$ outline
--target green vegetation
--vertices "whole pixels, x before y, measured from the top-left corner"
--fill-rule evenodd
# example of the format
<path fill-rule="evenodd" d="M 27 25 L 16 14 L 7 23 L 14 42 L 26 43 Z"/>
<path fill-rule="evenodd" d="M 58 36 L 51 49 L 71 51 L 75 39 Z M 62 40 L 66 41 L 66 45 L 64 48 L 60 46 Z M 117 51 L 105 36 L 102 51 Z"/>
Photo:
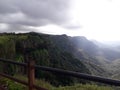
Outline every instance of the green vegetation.
<path fill-rule="evenodd" d="M 113 76 L 108 72 L 106 68 L 107 67 L 106 63 L 106 57 L 102 56 L 100 56 L 95 52 L 99 52 L 98 47 L 91 42 L 85 38 L 81 37 L 79 38 L 75 38 L 69 37 L 65 35 L 52 35 L 40 34 L 32 32 L 31 33 L 17 34 L 12 33 L 8 33 L 0 34 L 0 58 L 10 59 L 19 62 L 27 62 L 31 59 L 34 60 L 37 65 L 53 67 L 54 68 L 58 68 L 66 70 L 76 71 L 77 72 L 90 74 L 104 76 Z M 35 77 L 37 78 L 36 83 L 51 90 L 114 90 L 110 87 L 94 85 L 91 85 L 90 82 L 84 80 L 76 79 L 75 78 L 62 75 L 57 75 L 47 72 L 41 71 L 37 68 L 35 72 Z M 24 75 L 27 73 L 25 68 L 23 67 L 18 67 L 14 65 L 9 64 L 0 62 L 0 72 L 2 72 L 11 75 L 15 77 L 18 77 L 24 80 L 26 80 L 27 79 L 19 75 L 19 74 Z M 7 79 L 3 79 L 3 81 L 0 81 L 1 82 L 9 86 L 9 90 L 26 90 L 25 86 L 22 85 Z M 115 73 L 114 78 L 119 77 L 119 74 Z M 113 64 L 115 64 L 113 69 L 116 69 L 118 65 L 115 68 L 116 63 Z M 103 51 L 108 53 L 108 50 Z M 111 51 L 110 50 L 110 55 L 112 55 Z M 109 57 L 109 54 L 105 56 Z M 117 52 L 117 57 L 119 56 Z M 119 67 L 118 70 L 116 71 L 119 71 Z M 85 83 L 89 83 L 89 84 L 87 84 Z M 13 87 L 17 86 L 16 87 L 16 88 Z M 75 42 L 80 42 L 78 43 Z M 76 83 L 81 83 L 79 84 Z"/>
<path fill-rule="evenodd" d="M 23 85 L 18 83 L 6 78 L 1 77 L 0 80 L 0 85 L 2 86 L 3 85 L 7 87 L 8 89 L 9 90 L 26 90 L 26 86 Z"/>
<path fill-rule="evenodd" d="M 86 85 L 82 84 L 75 84 L 77 85 L 70 86 L 60 87 L 52 90 L 115 90 L 113 88 L 105 86 L 100 86 L 96 85 L 84 84 Z"/>
<path fill-rule="evenodd" d="M 93 84 L 77 84 L 70 86 L 61 86 L 57 87 L 53 86 L 49 83 L 44 80 L 41 80 L 37 79 L 36 81 L 36 85 L 40 86 L 41 87 L 45 88 L 49 90 L 118 90 L 113 88 L 113 87 L 104 86 L 100 86 Z M 3 84 L 7 86 L 9 90 L 27 90 L 27 87 L 23 85 L 16 82 L 14 82 L 8 79 L 4 78 L 3 78 L 1 79 L 0 80 L 0 85 Z M 23 80 L 27 81 L 26 77 L 19 75 L 15 75 L 17 76 L 13 76 L 22 80 Z"/>
<path fill-rule="evenodd" d="M 61 69 L 75 71 L 85 73 L 90 73 L 89 69 L 79 60 L 75 58 L 73 54 L 71 52 L 73 48 L 70 44 L 70 41 L 69 41 L 67 36 L 66 35 L 58 36 L 54 36 L 41 34 L 30 32 L 32 33 L 18 34 L 11 34 L 7 33 L 0 35 L 0 58 L 12 59 L 18 62 L 26 62 L 30 59 L 36 60 L 35 61 L 37 65 L 47 66 L 55 68 L 59 68 Z M 74 78 L 69 77 L 62 75 L 55 75 L 48 72 L 41 72 L 41 71 L 37 69 L 35 72 L 36 78 L 40 79 L 44 79 L 49 82 L 53 85 L 57 86 L 62 85 L 70 85 L 76 82 L 80 82 L 82 80 L 74 80 Z M 1 66 L 0 67 L 0 71 L 11 75 L 19 74 L 19 73 L 24 75 L 26 74 L 26 70 L 23 68 L 19 67 L 9 64 L 4 64 L 0 62 Z M 52 81 L 51 79 L 52 77 Z M 63 79 L 64 77 L 64 81 Z"/>

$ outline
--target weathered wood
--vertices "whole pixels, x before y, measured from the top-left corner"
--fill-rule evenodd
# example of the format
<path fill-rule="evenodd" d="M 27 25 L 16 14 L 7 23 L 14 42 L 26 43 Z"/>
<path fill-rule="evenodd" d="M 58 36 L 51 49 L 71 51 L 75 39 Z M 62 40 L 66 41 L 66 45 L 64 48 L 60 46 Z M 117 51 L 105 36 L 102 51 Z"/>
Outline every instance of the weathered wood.
<path fill-rule="evenodd" d="M 10 79 L 14 81 L 22 84 L 28 86 L 28 82 L 23 81 L 13 77 L 2 73 L 0 73 L 0 76 Z M 38 90 L 48 90 L 43 88 L 42 88 L 36 85 L 34 85 L 34 88 Z"/>
<path fill-rule="evenodd" d="M 34 67 L 35 63 L 33 60 L 29 60 L 28 63 L 28 78 L 29 90 L 34 90 L 35 77 L 35 74 L 34 76 L 35 72 L 35 71 Z"/>
<path fill-rule="evenodd" d="M 30 89 L 28 90 L 33 90 L 33 87 L 37 88 L 36 89 L 40 87 L 34 85 L 34 80 L 35 76 L 34 78 L 35 71 L 34 73 L 34 68 L 38 68 L 43 71 L 48 71 L 55 74 L 60 74 L 74 77 L 83 79 L 87 80 L 92 81 L 103 83 L 111 85 L 120 86 L 120 81 L 119 80 L 115 80 L 107 78 L 96 76 L 94 76 L 90 75 L 77 72 L 76 72 L 65 70 L 54 68 L 42 66 L 34 65 L 35 64 L 34 61 L 30 61 L 28 64 L 28 70 L 29 84 L 28 84 Z M 0 57 L 0 61 L 7 63 L 9 63 L 22 66 L 27 66 L 27 64 L 25 63 L 21 63 L 8 60 L 4 59 L 1 59 Z M 12 77 L 4 74 L 2 73 L 0 73 L 0 75 L 11 79 L 18 82 L 23 83 L 25 86 L 26 84 L 26 83 Z M 37 89 L 40 90 L 45 90 L 47 89 L 39 88 L 41 89 Z"/>

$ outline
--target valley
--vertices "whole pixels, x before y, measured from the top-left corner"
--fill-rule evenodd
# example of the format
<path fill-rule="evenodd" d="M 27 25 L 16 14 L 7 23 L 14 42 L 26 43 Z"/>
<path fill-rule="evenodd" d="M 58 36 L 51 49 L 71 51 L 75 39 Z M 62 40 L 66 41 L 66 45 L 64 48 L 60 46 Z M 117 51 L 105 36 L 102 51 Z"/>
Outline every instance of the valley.
<path fill-rule="evenodd" d="M 77 38 L 76 43 L 74 39 L 75 45 L 77 44 L 76 48 L 77 47 L 79 49 L 80 49 L 82 50 L 78 52 L 82 52 L 87 53 L 87 54 L 89 57 L 90 58 L 85 60 L 86 62 L 86 60 L 93 65 L 93 68 L 95 65 L 96 69 L 94 69 L 98 71 L 96 72 L 100 72 L 100 70 L 97 70 L 98 68 L 101 69 L 102 72 L 104 72 L 102 76 L 106 77 L 104 76 L 106 76 L 110 78 L 116 79 L 120 79 L 119 78 L 120 73 L 119 75 L 120 63 L 120 51 L 118 47 L 120 46 L 118 45 L 119 46 L 114 46 L 113 48 L 112 44 L 110 47 L 110 45 L 106 45 L 99 42 L 96 43 L 96 42 L 88 40 L 84 37 L 83 36 L 84 40 L 82 39 L 80 38 L 82 37 L 74 37 Z M 91 70 L 92 72 L 95 70 Z M 95 72 L 92 74 L 96 74 Z M 98 74 L 96 75 L 100 75 L 100 76 L 102 75 Z M 82 46 L 81 44 L 82 42 Z"/>

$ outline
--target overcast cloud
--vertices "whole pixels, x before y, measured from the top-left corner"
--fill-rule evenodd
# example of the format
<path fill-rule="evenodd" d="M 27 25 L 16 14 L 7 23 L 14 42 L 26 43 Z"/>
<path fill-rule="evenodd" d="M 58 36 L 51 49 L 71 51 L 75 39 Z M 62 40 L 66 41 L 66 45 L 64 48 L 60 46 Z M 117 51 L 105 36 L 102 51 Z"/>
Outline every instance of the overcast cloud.
<path fill-rule="evenodd" d="M 116 40 L 120 40 L 120 34 L 119 36 L 120 30 L 120 0 L 0 0 L 0 32 L 25 32 L 32 31 L 44 33 L 53 34 L 66 34 L 72 36 L 84 36 L 88 38 L 89 39 L 93 39 L 101 41 L 108 41 L 108 40 L 112 41 Z"/>
<path fill-rule="evenodd" d="M 0 0 L 0 30 L 1 32 L 6 31 L 10 32 L 19 31 L 30 31 L 30 26 L 34 27 L 38 27 L 43 26 L 49 24 L 55 24 L 60 25 L 65 27 L 69 27 L 68 23 L 70 20 L 69 10 L 70 0 Z M 65 26 L 66 25 L 68 26 Z"/>

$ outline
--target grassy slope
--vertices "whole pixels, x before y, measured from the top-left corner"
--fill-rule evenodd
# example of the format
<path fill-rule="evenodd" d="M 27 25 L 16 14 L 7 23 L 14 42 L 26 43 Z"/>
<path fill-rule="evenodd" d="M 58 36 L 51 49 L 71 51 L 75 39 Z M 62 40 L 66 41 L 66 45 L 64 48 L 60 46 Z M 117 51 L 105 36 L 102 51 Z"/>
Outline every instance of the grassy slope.
<path fill-rule="evenodd" d="M 81 84 L 77 84 L 73 86 L 72 86 L 58 87 L 60 88 L 53 89 L 56 90 L 115 90 L 113 88 L 105 86 L 92 85 L 88 84 L 85 85 Z"/>
<path fill-rule="evenodd" d="M 100 86 L 93 84 L 89 85 L 91 84 L 77 84 L 70 86 L 63 86 L 55 87 L 53 86 L 49 83 L 43 80 L 38 80 L 37 78 L 36 83 L 37 85 L 45 88 L 49 90 L 117 90 L 112 88 L 113 87 L 105 86 Z M 26 86 L 24 86 L 21 84 L 17 83 L 5 78 L 0 78 L 0 84 L 3 84 L 8 86 L 9 90 L 27 90 Z M 20 75 L 16 75 L 13 77 L 19 78 L 19 79 L 27 81 L 27 78 L 24 76 Z"/>

